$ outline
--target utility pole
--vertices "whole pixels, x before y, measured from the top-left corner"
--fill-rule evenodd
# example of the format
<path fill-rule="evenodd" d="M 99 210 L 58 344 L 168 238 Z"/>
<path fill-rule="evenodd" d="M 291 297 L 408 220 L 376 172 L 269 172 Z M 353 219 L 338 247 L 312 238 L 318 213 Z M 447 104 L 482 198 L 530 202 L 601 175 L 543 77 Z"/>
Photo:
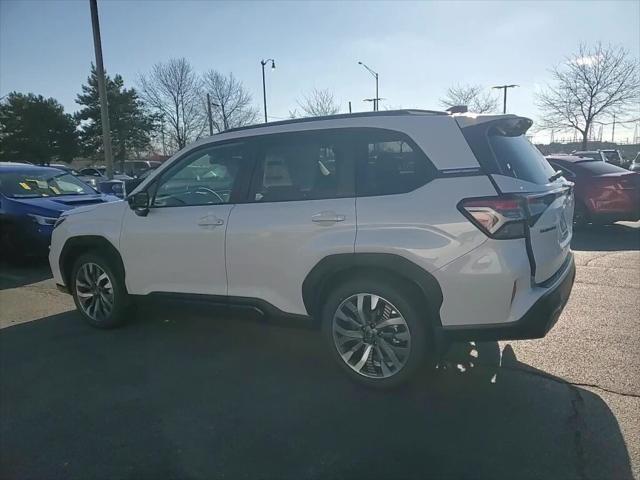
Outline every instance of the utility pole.
<path fill-rule="evenodd" d="M 518 87 L 520 85 L 512 84 L 510 85 L 506 85 L 494 86 L 491 88 L 495 89 L 499 89 L 503 90 L 503 114 L 506 114 L 507 108 L 507 90 L 510 88 Z"/>
<path fill-rule="evenodd" d="M 221 111 L 223 122 L 223 130 L 228 130 L 229 127 L 224 105 L 223 103 L 218 104 L 214 102 L 210 102 L 210 104 L 221 109 Z"/>
<path fill-rule="evenodd" d="M 229 129 L 228 122 L 224 106 L 223 102 L 222 104 L 221 102 L 220 106 L 223 119 L 223 126 L 224 130 L 228 130 Z"/>
<path fill-rule="evenodd" d="M 212 120 L 211 103 L 210 94 L 208 93 L 206 94 L 207 100 L 207 111 L 208 117 L 209 133 L 211 137 L 213 134 L 213 125 Z"/>
<path fill-rule="evenodd" d="M 612 143 L 615 143 L 615 134 L 616 116 L 614 112 L 613 117 L 612 134 Z"/>
<path fill-rule="evenodd" d="M 352 106 L 351 101 L 348 102 L 349 111 L 350 115 L 352 112 Z"/>
<path fill-rule="evenodd" d="M 97 0 L 89 0 L 90 6 L 96 63 L 99 97 L 100 101 L 103 141 L 106 169 L 106 174 L 109 179 L 113 179 L 113 164 L 109 117 L 103 61 L 98 13 L 97 6 Z"/>

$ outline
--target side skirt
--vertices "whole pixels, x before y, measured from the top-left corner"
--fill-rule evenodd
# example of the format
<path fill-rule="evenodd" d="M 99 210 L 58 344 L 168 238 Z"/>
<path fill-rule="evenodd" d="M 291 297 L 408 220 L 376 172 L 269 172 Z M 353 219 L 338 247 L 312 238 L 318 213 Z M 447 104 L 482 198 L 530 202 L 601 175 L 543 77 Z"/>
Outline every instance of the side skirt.
<path fill-rule="evenodd" d="M 261 319 L 270 324 L 281 326 L 312 329 L 314 325 L 311 316 L 294 314 L 283 311 L 268 302 L 261 299 L 249 297 L 234 297 L 219 295 L 197 294 L 166 292 L 153 292 L 147 295 L 134 296 L 139 299 L 155 299 L 193 305 L 194 306 L 210 306 L 247 314 L 250 312 L 257 313 Z"/>

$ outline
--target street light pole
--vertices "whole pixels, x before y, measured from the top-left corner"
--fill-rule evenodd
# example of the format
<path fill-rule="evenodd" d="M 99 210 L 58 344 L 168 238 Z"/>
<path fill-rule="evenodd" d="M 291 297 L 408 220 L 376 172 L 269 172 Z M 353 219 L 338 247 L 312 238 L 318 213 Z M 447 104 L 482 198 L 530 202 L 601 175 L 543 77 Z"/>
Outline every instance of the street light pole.
<path fill-rule="evenodd" d="M 491 88 L 496 89 L 502 89 L 503 91 L 503 114 L 506 114 L 507 98 L 507 90 L 510 88 L 518 87 L 520 85 L 513 84 L 509 84 L 511 85 L 506 85 L 494 86 Z"/>
<path fill-rule="evenodd" d="M 379 99 L 380 101 L 379 94 L 379 90 L 378 86 L 379 82 L 378 74 L 376 72 L 375 76 L 376 84 L 376 98 L 374 103 L 375 109 L 375 111 L 379 111 Z"/>
<path fill-rule="evenodd" d="M 113 179 L 113 164 L 111 140 L 107 98 L 103 61 L 98 13 L 97 6 L 97 0 L 89 0 L 90 6 L 96 63 L 96 69 L 101 112 L 101 117 L 103 141 L 106 169 L 106 174 L 109 179 Z"/>
<path fill-rule="evenodd" d="M 358 61 L 358 64 L 362 66 L 375 78 L 376 86 L 376 92 L 375 99 L 373 99 L 373 111 L 378 111 L 379 107 L 379 77 L 378 73 L 373 70 L 361 61 Z"/>
<path fill-rule="evenodd" d="M 268 122 L 267 115 L 267 107 L 266 94 L 265 71 L 265 65 L 269 62 L 271 62 L 271 68 L 275 70 L 275 63 L 274 59 L 270 59 L 264 60 L 264 58 L 261 62 L 262 72 L 263 97 L 264 109 L 264 119 L 266 124 Z"/>

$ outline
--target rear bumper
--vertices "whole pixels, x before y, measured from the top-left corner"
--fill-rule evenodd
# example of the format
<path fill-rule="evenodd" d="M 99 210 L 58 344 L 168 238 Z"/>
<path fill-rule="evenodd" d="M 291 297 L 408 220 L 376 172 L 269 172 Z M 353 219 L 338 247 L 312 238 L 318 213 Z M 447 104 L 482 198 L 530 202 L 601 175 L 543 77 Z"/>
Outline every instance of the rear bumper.
<path fill-rule="evenodd" d="M 573 256 L 570 252 L 571 257 L 565 264 L 562 271 L 557 274 L 548 289 L 531 307 L 520 319 L 504 324 L 489 324 L 466 326 L 456 326 L 442 327 L 446 339 L 454 341 L 469 341 L 478 340 L 483 341 L 532 339 L 544 337 L 557 321 L 567 302 L 574 283 L 576 270 Z"/>

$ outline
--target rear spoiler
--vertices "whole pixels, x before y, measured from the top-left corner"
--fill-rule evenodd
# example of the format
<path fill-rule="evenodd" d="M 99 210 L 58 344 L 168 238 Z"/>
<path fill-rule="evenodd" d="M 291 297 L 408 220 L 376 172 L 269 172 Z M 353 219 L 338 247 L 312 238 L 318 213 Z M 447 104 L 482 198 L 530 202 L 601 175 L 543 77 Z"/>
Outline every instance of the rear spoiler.
<path fill-rule="evenodd" d="M 471 127 L 478 127 L 482 126 L 487 128 L 493 127 L 497 129 L 499 133 L 505 136 L 517 136 L 525 134 L 534 122 L 528 118 L 510 114 L 504 115 L 475 115 L 463 114 L 454 116 L 460 128 L 465 129 Z"/>

